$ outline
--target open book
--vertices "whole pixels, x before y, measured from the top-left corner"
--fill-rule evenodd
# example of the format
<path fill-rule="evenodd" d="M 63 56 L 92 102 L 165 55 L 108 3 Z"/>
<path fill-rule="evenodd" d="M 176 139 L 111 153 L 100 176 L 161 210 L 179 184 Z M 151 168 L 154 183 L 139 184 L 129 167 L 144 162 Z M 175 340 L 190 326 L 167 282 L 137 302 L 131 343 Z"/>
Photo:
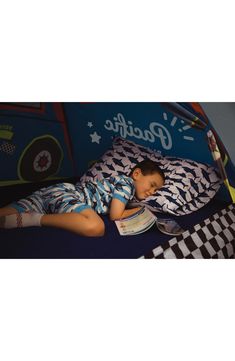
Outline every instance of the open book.
<path fill-rule="evenodd" d="M 174 235 L 178 235 L 184 232 L 184 231 L 176 221 L 172 219 L 168 218 L 159 218 L 154 215 L 150 210 L 145 207 L 143 207 L 134 214 L 128 217 L 115 221 L 117 227 L 120 235 L 134 235 L 142 233 L 146 231 L 151 228 L 155 223 L 159 230 L 165 234 Z"/>

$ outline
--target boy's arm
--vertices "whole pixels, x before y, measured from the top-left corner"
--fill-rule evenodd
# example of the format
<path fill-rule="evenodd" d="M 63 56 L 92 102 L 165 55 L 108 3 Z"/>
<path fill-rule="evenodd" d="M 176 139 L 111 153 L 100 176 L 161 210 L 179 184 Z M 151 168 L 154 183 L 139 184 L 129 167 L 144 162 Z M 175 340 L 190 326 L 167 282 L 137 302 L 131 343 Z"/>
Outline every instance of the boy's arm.
<path fill-rule="evenodd" d="M 130 209 L 125 209 L 126 205 L 121 201 L 115 198 L 114 198 L 111 203 L 109 212 L 110 218 L 111 220 L 115 220 L 127 217 L 135 213 L 142 208 L 140 207 L 138 207 Z"/>

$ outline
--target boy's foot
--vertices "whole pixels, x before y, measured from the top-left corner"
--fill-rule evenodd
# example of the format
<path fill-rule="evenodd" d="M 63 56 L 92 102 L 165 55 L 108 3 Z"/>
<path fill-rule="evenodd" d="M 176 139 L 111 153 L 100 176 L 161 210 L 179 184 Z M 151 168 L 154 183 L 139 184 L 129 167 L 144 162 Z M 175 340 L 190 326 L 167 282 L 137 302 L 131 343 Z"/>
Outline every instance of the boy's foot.
<path fill-rule="evenodd" d="M 8 228 L 6 229 L 15 228 L 27 227 L 36 226 L 41 226 L 40 220 L 43 215 L 38 213 L 33 212 L 31 213 L 17 213 L 10 215 L 0 217 L 0 228 Z"/>

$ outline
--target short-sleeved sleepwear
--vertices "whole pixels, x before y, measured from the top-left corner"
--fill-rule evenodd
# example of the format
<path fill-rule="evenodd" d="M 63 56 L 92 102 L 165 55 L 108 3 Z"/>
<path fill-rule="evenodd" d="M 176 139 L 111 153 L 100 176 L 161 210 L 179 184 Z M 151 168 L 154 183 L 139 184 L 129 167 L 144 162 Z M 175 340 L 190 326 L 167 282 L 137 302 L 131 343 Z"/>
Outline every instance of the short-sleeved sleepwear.
<path fill-rule="evenodd" d="M 61 183 L 40 189 L 32 194 L 32 195 L 11 204 L 10 206 L 16 209 L 20 212 L 30 212 L 30 211 L 44 214 L 77 212 L 78 213 L 85 209 L 94 209 L 99 214 L 107 214 L 112 200 L 114 198 L 118 199 L 125 204 L 133 198 L 135 190 L 133 182 L 133 179 L 124 175 L 118 175 L 120 176 L 111 177 L 107 179 L 104 178 L 82 183 L 76 183 L 75 185 L 68 183 Z"/>

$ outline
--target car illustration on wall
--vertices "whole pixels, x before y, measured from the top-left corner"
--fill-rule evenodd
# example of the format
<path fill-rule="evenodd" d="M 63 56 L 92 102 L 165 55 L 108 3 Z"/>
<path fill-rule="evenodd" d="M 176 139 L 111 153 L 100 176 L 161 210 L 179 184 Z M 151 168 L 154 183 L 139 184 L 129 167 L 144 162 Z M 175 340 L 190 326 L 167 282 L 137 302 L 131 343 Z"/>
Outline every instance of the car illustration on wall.
<path fill-rule="evenodd" d="M 68 130 L 61 103 L 0 103 L 0 164 L 1 168 L 0 185 L 13 184 L 27 182 L 37 182 L 52 179 L 68 177 L 73 175 L 72 148 Z"/>

